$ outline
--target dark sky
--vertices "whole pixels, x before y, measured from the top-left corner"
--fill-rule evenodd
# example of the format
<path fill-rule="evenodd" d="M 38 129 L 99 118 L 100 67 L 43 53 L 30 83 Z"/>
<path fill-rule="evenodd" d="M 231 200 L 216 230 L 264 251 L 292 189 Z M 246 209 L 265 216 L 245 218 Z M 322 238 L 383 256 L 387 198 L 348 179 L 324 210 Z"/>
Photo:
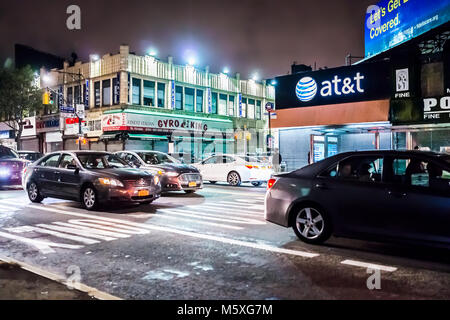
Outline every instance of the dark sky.
<path fill-rule="evenodd" d="M 104 54 L 118 52 L 120 43 L 130 44 L 130 50 L 142 55 L 151 46 L 157 47 L 160 58 L 165 60 L 168 55 L 173 55 L 175 63 L 183 64 L 186 50 L 192 50 L 198 54 L 198 66 L 210 65 L 212 71 L 217 72 L 227 65 L 233 73 L 240 72 L 245 79 L 257 70 L 262 77 L 270 77 L 287 73 L 293 61 L 310 65 L 334 67 L 344 64 L 346 54 L 364 55 L 364 17 L 367 6 L 378 1 L 370 0 L 161 0 L 156 1 L 150 0 L 88 0 L 18 0 L 12 1 L 0 0 L 0 62 L 13 55 L 13 43 L 21 43 L 65 57 L 74 51 L 84 60 L 92 53 Z M 82 12 L 82 30 L 70 32 L 66 27 L 66 8 L 71 4 L 80 5 Z"/>

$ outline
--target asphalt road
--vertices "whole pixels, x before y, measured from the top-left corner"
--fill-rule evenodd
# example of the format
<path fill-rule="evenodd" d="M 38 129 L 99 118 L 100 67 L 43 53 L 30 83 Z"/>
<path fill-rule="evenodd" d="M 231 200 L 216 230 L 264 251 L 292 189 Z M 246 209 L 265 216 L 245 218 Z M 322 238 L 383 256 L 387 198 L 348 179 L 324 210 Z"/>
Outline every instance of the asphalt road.
<path fill-rule="evenodd" d="M 323 246 L 311 246 L 298 241 L 292 230 L 264 222 L 264 202 L 265 188 L 245 186 L 235 188 L 224 185 L 205 185 L 204 189 L 196 194 L 172 193 L 147 206 L 123 206 L 111 205 L 98 212 L 88 212 L 75 202 L 47 199 L 40 205 L 31 204 L 23 190 L 0 190 L 0 256 L 12 258 L 65 278 L 72 283 L 79 282 L 123 299 L 264 299 L 268 300 L 285 299 L 450 299 L 450 252 L 446 250 L 403 246 L 345 239 L 332 238 Z"/>

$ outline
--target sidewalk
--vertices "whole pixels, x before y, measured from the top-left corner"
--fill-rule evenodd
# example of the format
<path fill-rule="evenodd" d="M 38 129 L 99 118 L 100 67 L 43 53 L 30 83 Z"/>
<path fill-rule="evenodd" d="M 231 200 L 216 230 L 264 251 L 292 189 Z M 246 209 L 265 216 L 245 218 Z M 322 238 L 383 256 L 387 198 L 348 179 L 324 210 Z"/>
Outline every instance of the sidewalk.
<path fill-rule="evenodd" d="M 85 293 L 75 290 L 71 290 L 66 286 L 54 281 L 45 278 L 28 271 L 24 270 L 18 265 L 6 263 L 0 261 L 0 300 L 93 300 L 87 293 Z"/>

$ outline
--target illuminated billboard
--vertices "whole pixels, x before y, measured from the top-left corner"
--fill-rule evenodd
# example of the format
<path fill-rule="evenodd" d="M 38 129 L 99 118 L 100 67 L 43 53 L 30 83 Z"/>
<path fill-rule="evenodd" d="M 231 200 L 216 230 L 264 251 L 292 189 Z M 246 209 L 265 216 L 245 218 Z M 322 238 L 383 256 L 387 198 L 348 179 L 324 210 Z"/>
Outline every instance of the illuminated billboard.
<path fill-rule="evenodd" d="M 373 56 L 416 37 L 428 31 L 449 21 L 450 17 L 450 0 L 382 0 L 376 5 L 369 7 L 366 14 L 365 27 L 365 54 L 366 58 Z"/>

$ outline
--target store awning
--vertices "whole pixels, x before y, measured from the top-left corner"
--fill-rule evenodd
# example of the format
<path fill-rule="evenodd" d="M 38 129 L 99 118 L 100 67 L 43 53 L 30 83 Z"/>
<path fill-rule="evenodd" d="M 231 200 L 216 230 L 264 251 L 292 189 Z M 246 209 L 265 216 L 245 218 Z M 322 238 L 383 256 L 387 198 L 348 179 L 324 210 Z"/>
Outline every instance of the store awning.
<path fill-rule="evenodd" d="M 140 134 L 128 134 L 129 139 L 147 140 L 168 140 L 167 136 L 156 135 Z"/>
<path fill-rule="evenodd" d="M 276 110 L 277 118 L 271 121 L 271 128 L 277 128 L 300 127 L 323 126 L 327 126 L 353 124 L 364 123 L 385 122 L 389 121 L 390 100 L 378 100 L 350 103 L 307 107 Z"/>
<path fill-rule="evenodd" d="M 226 139 L 218 137 L 219 138 L 213 137 L 198 137 L 180 136 L 175 136 L 174 139 L 181 140 L 185 139 L 188 140 L 188 139 L 193 140 L 213 141 L 218 141 L 233 142 L 236 140 L 234 139 Z"/>

